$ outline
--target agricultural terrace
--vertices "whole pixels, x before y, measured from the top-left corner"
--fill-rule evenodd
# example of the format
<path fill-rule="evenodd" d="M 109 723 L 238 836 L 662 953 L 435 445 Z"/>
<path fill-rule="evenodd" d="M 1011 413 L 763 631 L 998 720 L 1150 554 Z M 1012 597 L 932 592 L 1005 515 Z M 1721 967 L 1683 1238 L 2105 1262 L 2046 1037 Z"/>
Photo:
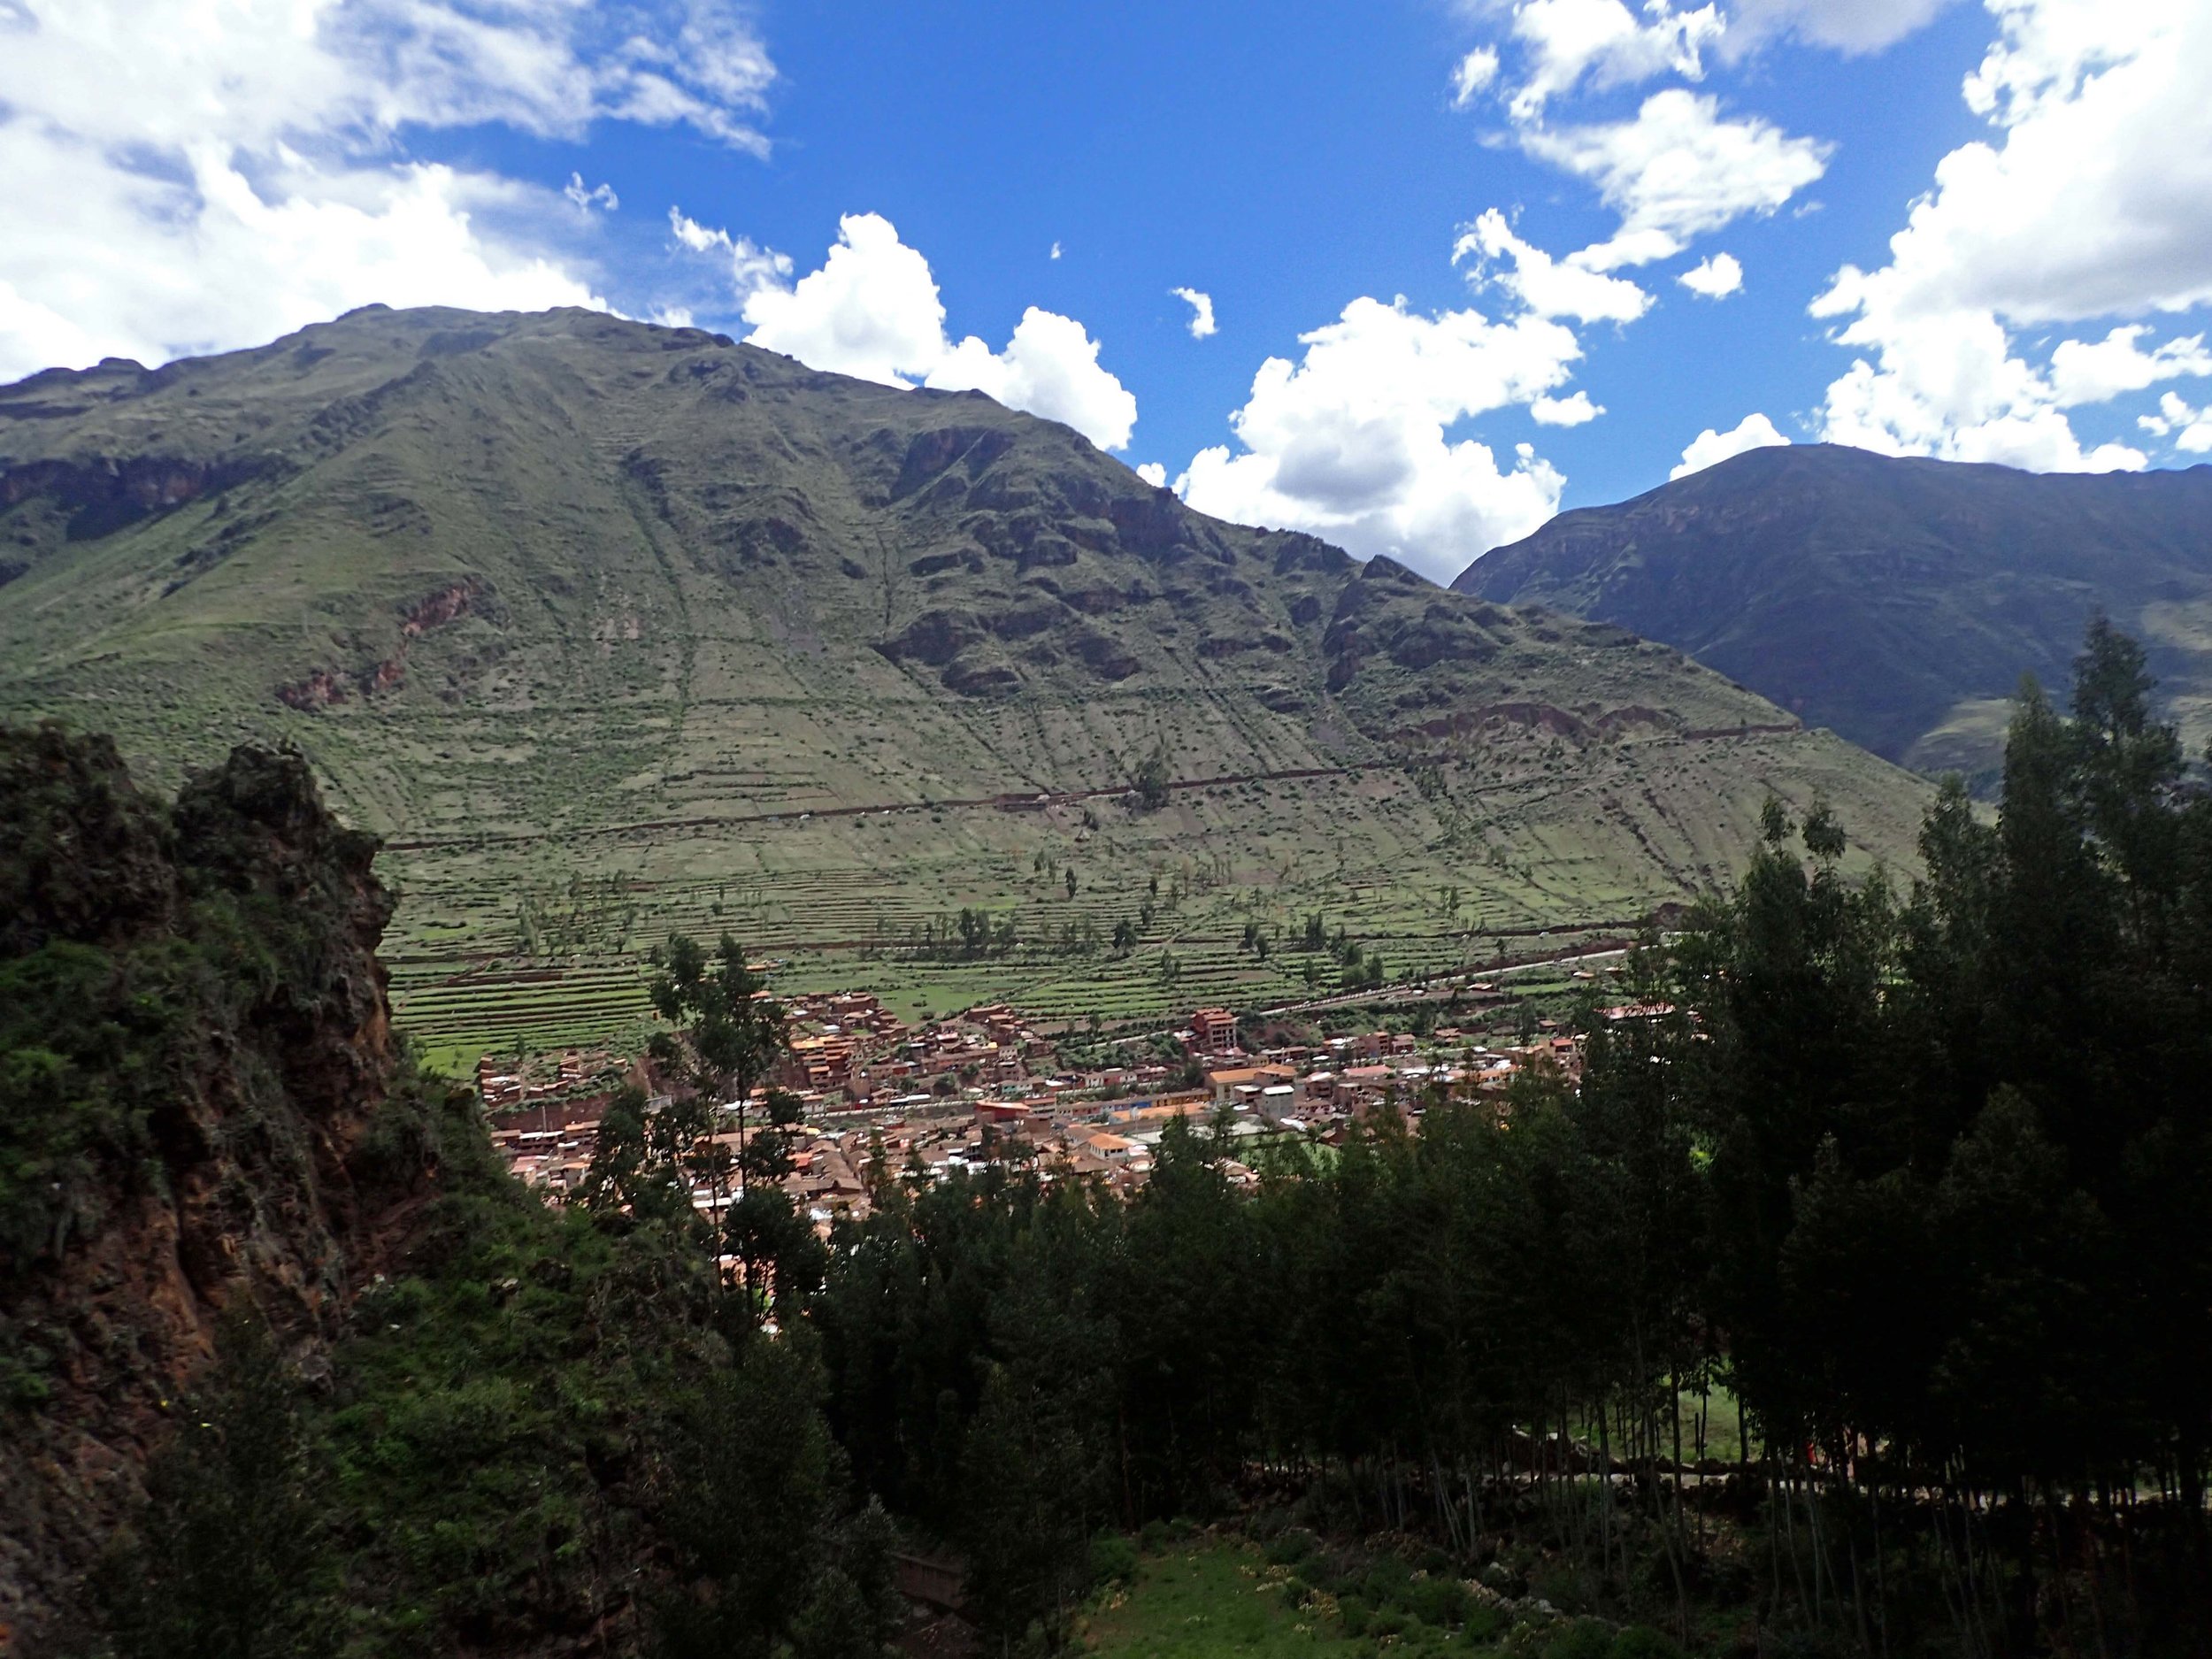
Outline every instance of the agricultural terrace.
<path fill-rule="evenodd" d="M 383 860 L 403 901 L 386 948 L 399 1023 L 435 1062 L 465 1067 L 486 1049 L 636 1043 L 645 1015 L 643 951 L 675 932 L 709 939 L 728 931 L 778 964 L 777 986 L 789 995 L 841 987 L 872 992 L 910 1021 L 982 1002 L 1010 1002 L 1036 1021 L 1141 1028 L 1202 997 L 1250 1010 L 1308 1002 L 1340 989 L 1346 969 L 1333 955 L 1298 948 L 1314 915 L 1394 985 L 1561 954 L 1717 888 L 1742 854 L 1732 832 L 1676 810 L 1665 787 L 1622 788 L 1598 750 L 1565 761 L 1536 749 L 1510 779 L 1470 762 L 1171 787 L 1157 810 L 1116 792 L 1009 803 L 915 804 L 510 838 L 396 839 Z M 1717 764 L 1709 743 L 1640 771 L 1689 793 L 1756 787 L 1740 756 Z M 1779 757 L 1768 780 L 1788 799 L 1817 788 Z M 957 932 L 964 910 L 989 918 L 989 937 L 978 948 Z M 1749 823 L 1756 803 L 1727 818 Z"/>

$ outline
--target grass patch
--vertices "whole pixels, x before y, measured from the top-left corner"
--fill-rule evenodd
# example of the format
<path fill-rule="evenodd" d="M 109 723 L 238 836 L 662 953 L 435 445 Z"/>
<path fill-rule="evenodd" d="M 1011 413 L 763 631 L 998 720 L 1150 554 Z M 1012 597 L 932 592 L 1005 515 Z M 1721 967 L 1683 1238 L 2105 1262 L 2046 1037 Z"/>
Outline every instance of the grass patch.
<path fill-rule="evenodd" d="M 1696 1394 L 1685 1391 L 1678 1397 L 1682 1427 L 1682 1455 L 1686 1461 L 1695 1457 L 1695 1426 L 1701 1406 L 1705 1420 L 1704 1455 L 1707 1459 L 1732 1463 L 1743 1456 L 1743 1433 L 1740 1406 L 1734 1395 L 1724 1387 L 1717 1386 L 1701 1401 Z"/>
<path fill-rule="evenodd" d="M 1363 1606 L 1348 1620 L 1333 1597 L 1308 1588 L 1293 1564 L 1271 1562 L 1246 1540 L 1201 1537 L 1145 1552 L 1130 1585 L 1110 1592 L 1080 1632 L 1084 1649 L 1100 1659 L 1225 1659 L 1228 1655 L 1296 1655 L 1298 1659 L 1369 1659 L 1492 1651 L 1488 1644 L 1471 1640 L 1469 1632 L 1448 1632 L 1394 1609 L 1377 1617 Z"/>

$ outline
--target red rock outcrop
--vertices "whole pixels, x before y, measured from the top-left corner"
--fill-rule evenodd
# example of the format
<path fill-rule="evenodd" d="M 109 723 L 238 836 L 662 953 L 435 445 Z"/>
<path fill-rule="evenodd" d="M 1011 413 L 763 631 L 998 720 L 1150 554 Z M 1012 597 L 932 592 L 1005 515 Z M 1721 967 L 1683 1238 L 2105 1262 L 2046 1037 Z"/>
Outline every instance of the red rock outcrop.
<path fill-rule="evenodd" d="M 180 1386 L 209 1353 L 215 1319 L 242 1297 L 257 1305 L 311 1371 L 355 1292 L 377 1268 L 380 1225 L 419 1188 L 427 1171 L 371 1129 L 393 1092 L 396 1067 L 383 970 L 373 955 L 393 903 L 370 869 L 377 842 L 331 818 L 299 754 L 241 748 L 223 766 L 190 777 L 173 806 L 137 793 L 108 740 L 0 727 L 0 1626 L 34 1631 L 91 1564 L 132 1502 Z"/>

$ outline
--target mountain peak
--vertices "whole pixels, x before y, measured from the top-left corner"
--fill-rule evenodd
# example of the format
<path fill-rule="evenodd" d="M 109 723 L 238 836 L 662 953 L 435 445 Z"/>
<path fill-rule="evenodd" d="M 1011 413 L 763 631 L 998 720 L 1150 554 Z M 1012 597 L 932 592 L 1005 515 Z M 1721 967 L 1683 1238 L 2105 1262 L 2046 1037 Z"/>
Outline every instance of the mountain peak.
<path fill-rule="evenodd" d="M 1619 504 L 1565 512 L 1525 541 L 1485 555 L 1454 580 L 1455 590 L 1511 603 L 1539 603 L 1622 626 L 1676 647 L 1811 720 L 1906 764 L 1988 774 L 2010 696 L 2024 672 L 2063 684 L 2089 615 L 2101 608 L 2145 641 L 2171 701 L 2202 743 L 2212 720 L 2212 469 L 2092 475 L 2032 473 L 1998 465 L 1891 457 L 1837 445 L 1802 445 L 1755 449 Z"/>

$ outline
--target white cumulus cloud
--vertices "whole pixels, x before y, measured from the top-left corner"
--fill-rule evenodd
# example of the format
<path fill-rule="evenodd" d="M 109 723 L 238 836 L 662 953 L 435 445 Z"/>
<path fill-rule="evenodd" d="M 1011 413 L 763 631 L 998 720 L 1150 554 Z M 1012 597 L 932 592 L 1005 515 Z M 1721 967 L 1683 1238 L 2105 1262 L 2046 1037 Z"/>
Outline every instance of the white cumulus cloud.
<path fill-rule="evenodd" d="M 1763 413 L 1755 411 L 1744 418 L 1737 426 L 1724 434 L 1713 428 L 1704 429 L 1683 451 L 1680 463 L 1670 472 L 1670 480 L 1678 480 L 1748 450 L 1765 447 L 1787 446 L 1791 441 L 1778 431 Z"/>
<path fill-rule="evenodd" d="M 253 344 L 373 301 L 400 306 L 442 303 L 488 311 L 604 304 L 587 280 L 524 243 L 487 232 L 480 219 L 558 197 L 436 165 L 333 173 L 303 163 L 250 176 L 213 151 L 195 147 L 175 179 L 127 181 L 97 166 L 74 167 L 54 155 L 49 135 L 0 128 L 0 171 L 16 180 L 12 204 L 36 229 L 0 241 L 0 279 L 12 302 L 0 308 L 0 381 L 54 365 L 80 365 L 109 354 L 150 362 Z"/>
<path fill-rule="evenodd" d="M 1899 308 L 1985 307 L 2020 322 L 2055 322 L 2143 309 L 2175 311 L 2212 300 L 2212 261 L 2205 251 L 2212 224 L 2212 100 L 2202 96 L 2212 74 L 2212 12 L 2195 0 L 2142 0 L 2116 9 L 2075 0 L 1995 0 L 2001 35 L 1966 86 L 1969 106 L 1990 119 L 2001 142 L 1976 141 L 1949 153 L 1937 167 L 1935 190 L 1919 201 L 1892 245 L 1892 264 L 1871 279 Z"/>
<path fill-rule="evenodd" d="M 1217 330 L 1212 297 L 1205 292 L 1185 287 L 1179 287 L 1170 290 L 1175 296 L 1182 300 L 1191 307 L 1193 314 L 1187 324 L 1188 331 L 1194 339 L 1205 339 L 1216 334 Z"/>
<path fill-rule="evenodd" d="M 1584 322 L 1606 321 L 1624 324 L 1639 319 L 1651 304 L 1650 296 L 1633 281 L 1586 268 L 1581 253 L 1560 259 L 1516 236 L 1502 213 L 1493 207 L 1463 230 L 1454 246 L 1454 263 L 1472 257 L 1478 261 L 1473 274 L 1509 292 L 1534 314 L 1544 317 L 1571 317 Z M 1510 269 L 1497 270 L 1499 260 L 1509 260 Z"/>
<path fill-rule="evenodd" d="M 1539 424 L 1570 427 L 1587 423 L 1606 412 L 1603 406 L 1594 403 L 1586 391 L 1578 389 L 1568 397 L 1542 396 L 1536 399 L 1530 404 L 1530 415 Z"/>
<path fill-rule="evenodd" d="M 1219 518 L 1312 531 L 1364 557 L 1385 553 L 1444 581 L 1482 551 L 1528 534 L 1555 512 L 1563 478 L 1525 444 L 1503 465 L 1492 448 L 1471 437 L 1453 438 L 1450 429 L 1465 418 L 1544 397 L 1557 389 L 1581 351 L 1571 329 L 1532 312 L 1497 322 L 1471 309 L 1427 315 L 1363 297 L 1348 305 L 1336 321 L 1301 336 L 1302 360 L 1271 357 L 1260 367 L 1246 403 L 1231 417 L 1239 448 L 1222 445 L 1200 451 L 1176 485 L 1189 504 Z"/>
<path fill-rule="evenodd" d="M 719 0 L 679 0 L 616 9 L 553 4 L 469 4 L 457 0 L 239 0 L 181 8 L 161 0 L 9 0 L 0 6 L 0 175 L 10 180 L 10 231 L 0 245 L 0 378 L 111 353 L 149 359 L 242 345 L 369 301 L 506 308 L 599 303 L 588 277 L 549 242 L 557 224 L 577 226 L 558 187 L 533 186 L 479 167 L 421 165 L 404 155 L 405 129 L 489 126 L 572 141 L 603 119 L 685 127 L 742 150 L 764 149 L 757 121 L 775 72 L 741 8 Z M 587 204 L 614 204 L 575 179 Z"/>
<path fill-rule="evenodd" d="M 1724 50 L 1739 56 L 1784 33 L 1851 54 L 1879 51 L 1926 25 L 1953 0 L 1734 0 Z"/>
<path fill-rule="evenodd" d="M 1677 280 L 1682 286 L 1701 297 L 1717 300 L 1739 292 L 1743 287 L 1742 265 L 1733 256 L 1724 251 L 1715 253 L 1678 276 Z"/>
<path fill-rule="evenodd" d="M 1480 46 L 1468 51 L 1460 60 L 1454 72 L 1452 84 L 1452 102 L 1455 108 L 1466 108 L 1495 81 L 1500 68 L 1499 54 L 1494 46 Z"/>
<path fill-rule="evenodd" d="M 2080 0 L 1986 0 L 2000 34 L 1963 88 L 1969 107 L 1989 120 L 1991 134 L 1950 151 L 1890 244 L 1890 262 L 1870 272 L 1846 265 L 1813 304 L 1814 315 L 1836 320 L 1835 340 L 1863 353 L 1829 388 L 1823 413 L 1826 436 L 1892 452 L 1992 460 L 2044 470 L 2138 468 L 2147 457 L 2129 444 L 2084 445 L 2066 412 L 2178 374 L 2201 373 L 2197 338 L 2142 348 L 2147 330 L 2135 324 L 2097 340 L 2060 340 L 2039 367 L 2022 333 L 2093 319 L 2175 314 L 2212 301 L 2212 10 L 2197 0 L 2141 0 L 2120 8 Z"/>
<path fill-rule="evenodd" d="M 2212 375 L 2212 355 L 2206 352 L 2201 334 L 2170 340 L 2146 352 L 2139 343 L 2151 330 L 2146 324 L 2115 326 L 2101 342 L 2062 341 L 2052 351 L 2050 377 L 2055 402 L 2068 407 L 2108 401 L 2123 394 L 2144 390 L 2161 380 L 2182 377 Z"/>
<path fill-rule="evenodd" d="M 1066 423 L 1102 449 L 1115 449 L 1126 446 L 1137 418 L 1137 400 L 1098 360 L 1099 346 L 1074 319 L 1033 306 L 1025 311 L 1005 349 L 995 354 L 975 336 L 965 337 L 927 376 L 926 385 L 941 389 L 978 389 L 1010 407 Z"/>
<path fill-rule="evenodd" d="M 2162 396 L 2157 412 L 2139 417 L 2138 426 L 2155 437 L 2170 437 L 2176 450 L 2195 454 L 2212 452 L 2212 408 L 2193 408 L 2177 394 L 2169 390 Z"/>
<path fill-rule="evenodd" d="M 1694 79 L 1701 73 L 1701 52 L 1721 38 L 1726 26 L 1715 4 L 1678 12 L 1667 0 L 1646 0 L 1640 19 L 1620 0 L 1524 0 L 1514 10 L 1511 30 L 1530 60 L 1527 72 L 1508 104 L 1517 120 L 1534 120 L 1549 101 L 1572 91 L 1586 80 L 1601 88 L 1640 82 L 1670 72 Z"/>
<path fill-rule="evenodd" d="M 996 351 L 972 334 L 955 342 L 945 334 L 945 309 L 927 259 L 902 241 L 892 222 L 875 213 L 847 214 L 822 265 L 792 282 L 790 260 L 671 211 L 678 240 L 695 252 L 732 257 L 749 342 L 791 356 L 812 367 L 895 386 L 981 390 L 1005 404 L 1070 425 L 1104 449 L 1125 446 L 1138 415 L 1135 398 L 1098 360 L 1099 346 L 1076 320 L 1033 306 L 1025 312 L 1004 349 Z"/>
<path fill-rule="evenodd" d="M 1623 216 L 1617 234 L 1578 256 L 1591 269 L 1606 270 L 1669 257 L 1683 250 L 1693 239 L 1747 215 L 1770 214 L 1824 173 L 1832 146 L 1821 141 L 1791 135 L 1759 116 L 1724 117 L 1715 97 L 1673 87 L 1647 96 L 1632 119 L 1553 129 L 1530 128 L 1519 139 L 1526 151 L 1595 185 L 1602 199 Z"/>
<path fill-rule="evenodd" d="M 741 312 L 752 343 L 796 357 L 811 367 L 900 387 L 923 381 L 952 349 L 944 333 L 945 311 L 929 263 L 919 251 L 903 243 L 891 221 L 872 212 L 842 216 L 838 238 L 821 266 L 789 284 L 773 280 L 756 286 L 742 297 Z"/>
<path fill-rule="evenodd" d="M 1164 488 L 1167 483 L 1167 473 L 1164 465 L 1155 462 L 1140 464 L 1133 470 L 1140 478 L 1156 488 Z"/>
<path fill-rule="evenodd" d="M 672 206 L 669 216 L 672 233 L 678 243 L 691 253 L 714 256 L 727 263 L 727 279 L 733 291 L 741 297 L 787 282 L 794 267 L 789 256 L 757 246 L 748 238 L 733 237 L 726 230 L 705 227 Z"/>

